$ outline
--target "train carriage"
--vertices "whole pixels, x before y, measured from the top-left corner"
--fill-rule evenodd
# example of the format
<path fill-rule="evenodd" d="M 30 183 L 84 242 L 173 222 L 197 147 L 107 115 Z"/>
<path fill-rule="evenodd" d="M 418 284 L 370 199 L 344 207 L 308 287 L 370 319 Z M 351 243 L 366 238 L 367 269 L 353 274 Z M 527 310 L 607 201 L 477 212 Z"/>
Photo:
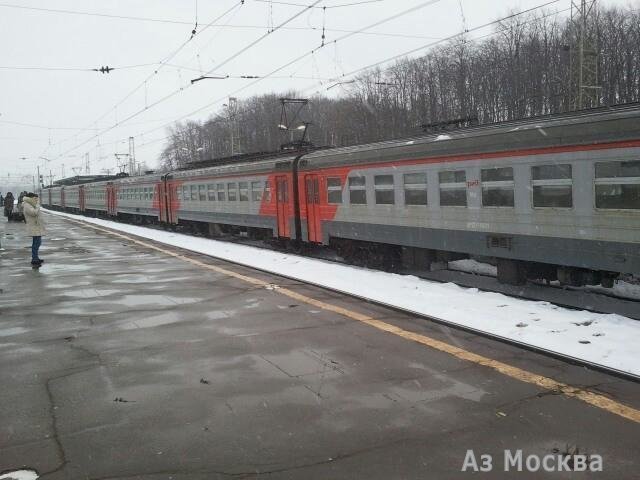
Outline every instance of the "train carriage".
<path fill-rule="evenodd" d="M 103 195 L 104 195 L 105 207 L 111 215 L 116 214 L 121 217 L 133 219 L 138 222 L 161 221 L 166 220 L 161 217 L 159 186 L 162 180 L 161 175 L 150 175 L 126 177 L 110 182 L 105 185 Z"/>
<path fill-rule="evenodd" d="M 231 226 L 246 229 L 262 230 L 274 237 L 295 238 L 295 223 L 293 195 L 293 172 L 292 167 L 296 157 L 284 156 L 251 162 L 223 165 L 195 170 L 178 171 L 167 176 L 167 188 L 169 199 L 166 203 L 167 217 L 171 223 L 200 222 L 225 227 Z"/>
<path fill-rule="evenodd" d="M 347 239 L 436 251 L 451 252 L 614 272 L 640 272 L 640 114 L 636 108 L 478 128 L 462 132 L 309 153 L 300 163 L 301 186 L 305 193 L 301 198 L 301 211 L 308 241 L 327 243 L 332 239 Z M 519 263 L 503 263 L 503 276 L 508 269 L 518 274 Z"/>
<path fill-rule="evenodd" d="M 85 211 L 92 214 L 107 213 L 107 186 L 110 182 L 99 182 L 97 183 L 92 183 L 84 185 L 84 193 Z"/>

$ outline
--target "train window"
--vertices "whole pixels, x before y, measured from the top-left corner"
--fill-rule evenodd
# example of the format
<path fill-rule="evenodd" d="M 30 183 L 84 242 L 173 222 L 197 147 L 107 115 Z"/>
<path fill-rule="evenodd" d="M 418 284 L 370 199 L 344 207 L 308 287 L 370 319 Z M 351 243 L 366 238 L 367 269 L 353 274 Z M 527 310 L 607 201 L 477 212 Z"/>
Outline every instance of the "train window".
<path fill-rule="evenodd" d="M 255 182 L 251 182 L 251 200 L 255 202 L 260 202 L 262 199 L 262 193 L 263 189 L 262 182 L 258 181 L 253 181 Z"/>
<path fill-rule="evenodd" d="M 230 201 L 236 201 L 237 199 L 237 184 L 235 183 L 228 183 L 227 185 L 228 199 Z"/>
<path fill-rule="evenodd" d="M 514 194 L 513 167 L 498 167 L 500 168 L 481 169 L 482 193 L 482 204 L 486 207 L 514 207 Z"/>
<path fill-rule="evenodd" d="M 376 204 L 382 204 L 391 205 L 395 203 L 394 196 L 394 180 L 393 175 L 375 175 L 374 178 L 375 196 L 375 200 Z"/>
<path fill-rule="evenodd" d="M 182 199 L 186 201 L 188 201 L 190 198 L 188 187 L 183 185 L 182 188 Z"/>
<path fill-rule="evenodd" d="M 216 196 L 215 185 L 213 184 L 208 184 L 207 187 L 207 196 L 209 201 L 214 201 L 216 200 Z"/>
<path fill-rule="evenodd" d="M 203 184 L 199 185 L 198 186 L 198 200 L 201 201 L 206 201 L 207 199 L 206 186 Z"/>
<path fill-rule="evenodd" d="M 342 204 L 342 180 L 338 177 L 327 177 L 327 193 L 328 203 L 333 204 Z"/>
<path fill-rule="evenodd" d="M 238 187 L 239 185 L 239 200 L 242 201 L 247 201 L 249 200 L 248 187 L 248 182 L 239 182 Z"/>
<path fill-rule="evenodd" d="M 217 197 L 218 201 L 225 201 L 226 199 L 226 191 L 225 186 L 223 183 L 219 183 L 218 185 L 217 183 Z"/>
<path fill-rule="evenodd" d="M 404 174 L 404 191 L 405 205 L 427 205 L 428 200 L 427 197 L 427 177 L 426 173 L 410 173 L 408 174 Z"/>
<path fill-rule="evenodd" d="M 533 207 L 539 207 L 571 208 L 573 206 L 572 197 L 572 166 L 568 164 L 552 165 L 543 165 L 531 167 L 532 186 L 533 196 Z"/>
<path fill-rule="evenodd" d="M 349 177 L 350 204 L 367 204 L 366 195 L 366 180 L 364 176 L 358 176 L 354 177 Z"/>
<path fill-rule="evenodd" d="M 263 201 L 266 203 L 271 203 L 271 187 L 270 180 L 265 181 L 264 190 Z"/>
<path fill-rule="evenodd" d="M 600 162 L 595 164 L 595 187 L 596 207 L 603 209 L 640 209 L 640 161 L 628 161 L 624 162 Z"/>
<path fill-rule="evenodd" d="M 466 171 L 462 170 L 456 171 L 447 171 L 439 172 L 440 206 L 456 206 L 467 207 Z"/>
<path fill-rule="evenodd" d="M 198 198 L 197 185 L 191 185 L 190 188 L 190 200 L 193 201 L 197 201 Z"/>

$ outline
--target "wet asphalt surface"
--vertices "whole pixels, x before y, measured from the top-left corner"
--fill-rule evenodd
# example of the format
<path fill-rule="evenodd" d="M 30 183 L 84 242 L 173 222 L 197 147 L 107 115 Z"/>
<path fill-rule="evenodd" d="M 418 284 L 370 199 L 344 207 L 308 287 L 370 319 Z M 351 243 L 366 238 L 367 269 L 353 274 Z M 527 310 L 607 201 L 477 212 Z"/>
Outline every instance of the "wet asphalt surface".
<path fill-rule="evenodd" d="M 215 479 L 219 478 L 320 479 L 406 479 L 511 478 L 578 478 L 637 479 L 640 465 L 640 425 L 571 398 L 538 388 L 327 311 L 296 303 L 271 288 L 257 287 L 50 215 L 41 255 L 47 261 L 39 271 L 30 267 L 30 243 L 23 224 L 0 224 L 0 471 L 23 467 L 36 469 L 44 479 Z M 640 409 L 640 385 L 350 299 L 344 296 L 194 254 L 190 256 L 286 287 L 313 298 L 338 305 L 554 379 L 600 393 Z M 540 456 L 569 449 L 603 456 L 604 472 L 592 474 L 502 471 L 504 449 Z M 494 470 L 486 475 L 461 471 L 467 450 L 494 456 Z"/>

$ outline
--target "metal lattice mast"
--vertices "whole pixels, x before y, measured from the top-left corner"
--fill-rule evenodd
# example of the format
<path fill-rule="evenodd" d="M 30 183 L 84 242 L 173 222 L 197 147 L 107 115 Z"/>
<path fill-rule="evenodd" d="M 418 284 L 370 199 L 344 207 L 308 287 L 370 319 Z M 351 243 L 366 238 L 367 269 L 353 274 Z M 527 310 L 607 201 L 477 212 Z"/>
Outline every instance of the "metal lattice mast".
<path fill-rule="evenodd" d="M 600 102 L 600 87 L 598 83 L 598 49 L 595 22 L 597 0 L 571 0 L 571 23 L 572 35 L 571 56 L 571 70 L 572 108 L 576 110 L 597 107 Z"/>

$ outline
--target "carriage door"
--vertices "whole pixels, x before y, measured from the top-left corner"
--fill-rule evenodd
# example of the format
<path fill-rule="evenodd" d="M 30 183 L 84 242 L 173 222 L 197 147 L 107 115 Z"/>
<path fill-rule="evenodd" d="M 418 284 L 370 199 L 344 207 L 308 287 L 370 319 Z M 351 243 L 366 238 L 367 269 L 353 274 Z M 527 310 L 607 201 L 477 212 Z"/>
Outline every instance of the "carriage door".
<path fill-rule="evenodd" d="M 108 184 L 106 187 L 106 202 L 107 214 L 111 216 L 117 215 L 116 191 L 114 184 Z"/>
<path fill-rule="evenodd" d="M 172 182 L 167 181 L 163 183 L 166 191 L 166 210 L 167 222 L 171 224 L 178 224 L 177 217 L 178 202 L 177 197 L 177 184 Z"/>
<path fill-rule="evenodd" d="M 166 181 L 162 180 L 157 184 L 158 196 L 159 222 L 168 222 L 168 201 L 166 189 Z"/>
<path fill-rule="evenodd" d="M 305 180 L 306 202 L 308 237 L 309 242 L 314 242 L 318 243 L 322 242 L 321 228 L 319 210 L 320 199 L 319 186 L 319 180 L 318 175 L 306 175 Z"/>
<path fill-rule="evenodd" d="M 65 191 L 64 187 L 62 187 L 60 193 L 60 204 L 62 208 L 65 208 Z"/>
<path fill-rule="evenodd" d="M 48 189 L 48 206 L 52 206 L 53 205 L 52 200 L 52 190 L 50 189 Z"/>
<path fill-rule="evenodd" d="M 80 187 L 79 185 L 79 208 L 81 212 L 85 212 L 86 207 L 85 192 L 85 187 L 81 185 Z"/>
<path fill-rule="evenodd" d="M 280 237 L 288 237 L 288 205 L 289 199 L 288 184 L 288 180 L 286 176 L 276 176 L 276 189 L 277 211 L 278 235 Z"/>

